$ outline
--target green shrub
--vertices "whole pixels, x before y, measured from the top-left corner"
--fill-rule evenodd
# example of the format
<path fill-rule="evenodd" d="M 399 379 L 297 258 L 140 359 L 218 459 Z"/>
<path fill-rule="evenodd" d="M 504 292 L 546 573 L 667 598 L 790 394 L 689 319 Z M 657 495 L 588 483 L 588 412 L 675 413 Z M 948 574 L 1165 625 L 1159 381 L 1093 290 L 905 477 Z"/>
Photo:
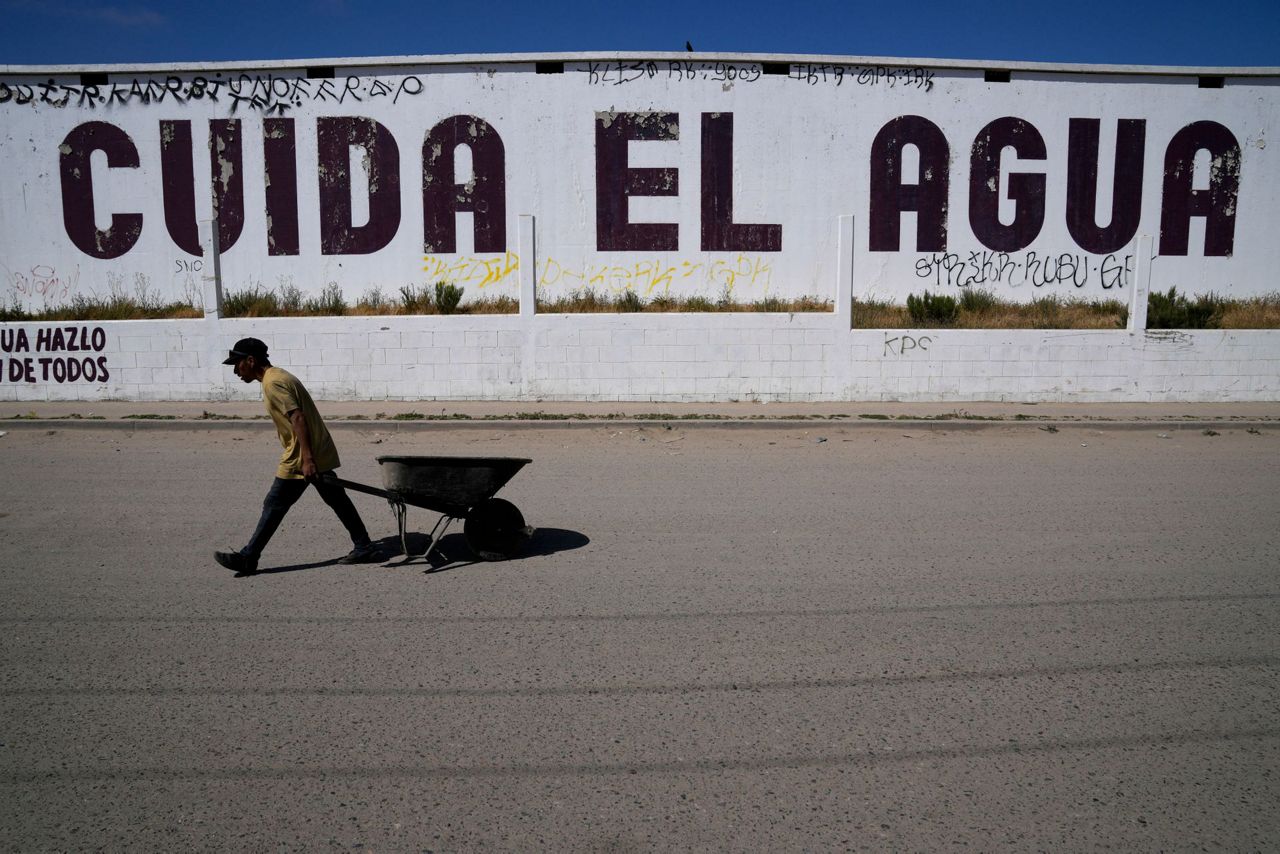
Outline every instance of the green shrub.
<path fill-rule="evenodd" d="M 324 290 L 319 298 L 309 300 L 304 298 L 302 291 L 293 283 L 291 278 L 281 283 L 278 299 L 278 313 L 285 315 L 296 315 L 305 313 L 322 314 L 334 313 L 327 309 L 332 305 L 330 289 L 336 290 L 337 302 L 345 311 L 345 303 L 342 299 L 342 292 L 335 283 L 330 283 Z"/>
<path fill-rule="evenodd" d="M 1178 294 L 1175 287 L 1171 287 L 1167 294 L 1152 290 L 1148 297 L 1148 311 L 1146 328 L 1151 329 L 1193 329 L 1220 328 L 1223 314 L 1226 307 L 1226 300 L 1212 293 L 1198 296 L 1189 301 L 1185 295 Z"/>
<path fill-rule="evenodd" d="M 1176 288 L 1171 287 L 1167 295 L 1154 290 L 1148 294 L 1147 328 L 1182 328 L 1182 323 L 1185 319 L 1186 297 L 1176 293 Z"/>
<path fill-rule="evenodd" d="M 301 309 L 310 315 L 333 316 L 340 316 L 346 313 L 347 307 L 342 290 L 335 282 L 329 282 L 319 296 L 302 301 Z M 284 301 L 282 297 L 282 308 L 292 314 L 293 297 L 290 293 L 289 298 L 290 304 L 289 308 L 285 308 Z"/>
<path fill-rule="evenodd" d="M 441 314 L 446 315 L 456 313 L 464 293 L 464 289 L 451 283 L 441 281 L 434 284 L 436 310 Z"/>
<path fill-rule="evenodd" d="M 274 292 L 255 283 L 252 287 L 224 294 L 222 302 L 222 315 L 229 317 L 245 317 L 270 316 L 280 314 L 278 301 Z"/>
<path fill-rule="evenodd" d="M 959 307 L 955 298 L 943 295 L 932 295 L 926 290 L 921 297 L 917 297 L 913 294 L 908 296 L 907 301 L 908 312 L 913 322 L 918 326 L 937 325 L 945 325 L 953 323 L 958 313 Z"/>
<path fill-rule="evenodd" d="M 432 296 L 425 286 L 407 285 L 400 287 L 401 300 L 403 313 L 408 314 L 423 314 L 430 313 L 433 307 Z"/>
<path fill-rule="evenodd" d="M 1222 318 L 1229 303 L 1228 299 L 1211 292 L 1206 294 L 1195 297 L 1191 304 L 1189 312 L 1189 320 L 1197 325 L 1192 328 L 1221 328 Z"/>
<path fill-rule="evenodd" d="M 642 297 L 630 290 L 626 290 L 620 294 L 617 300 L 617 308 L 619 312 L 627 313 L 644 311 L 645 303 Z"/>
<path fill-rule="evenodd" d="M 988 291 L 972 288 L 965 288 L 962 292 L 959 303 L 960 310 L 972 313 L 981 313 L 994 309 L 999 305 L 999 301 L 995 295 Z"/>

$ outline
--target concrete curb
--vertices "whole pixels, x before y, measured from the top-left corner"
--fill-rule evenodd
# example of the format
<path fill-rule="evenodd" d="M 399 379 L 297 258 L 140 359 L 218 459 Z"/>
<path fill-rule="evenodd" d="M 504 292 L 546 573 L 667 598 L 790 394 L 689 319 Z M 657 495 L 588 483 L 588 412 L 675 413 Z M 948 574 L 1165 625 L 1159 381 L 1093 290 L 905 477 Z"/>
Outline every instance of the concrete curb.
<path fill-rule="evenodd" d="M 574 419 L 502 419 L 364 420 L 342 419 L 326 420 L 331 430 L 411 433 L 438 430 L 508 430 L 617 428 L 700 429 L 834 429 L 838 428 L 920 430 L 936 432 L 1018 428 L 1082 429 L 1127 431 L 1144 430 L 1280 430 L 1280 422 L 1254 419 L 1134 420 L 1050 419 L 883 419 L 814 417 L 810 418 L 749 419 L 711 418 L 631 419 L 582 418 Z M 0 421 L 0 433 L 9 430 L 95 430 L 137 432 L 156 430 L 216 431 L 231 430 L 274 431 L 273 423 L 265 419 L 15 419 Z"/>

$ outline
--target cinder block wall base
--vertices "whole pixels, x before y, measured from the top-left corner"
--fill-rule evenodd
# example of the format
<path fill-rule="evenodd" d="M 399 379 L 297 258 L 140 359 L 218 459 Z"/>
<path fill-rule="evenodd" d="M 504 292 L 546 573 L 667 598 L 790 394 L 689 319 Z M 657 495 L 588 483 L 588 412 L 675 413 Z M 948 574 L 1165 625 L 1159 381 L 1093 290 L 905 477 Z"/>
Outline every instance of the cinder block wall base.
<path fill-rule="evenodd" d="M 317 398 L 327 400 L 542 400 L 707 402 L 737 400 L 782 401 L 1058 401 L 1123 402 L 1270 401 L 1280 399 L 1280 331 L 1248 331 L 850 330 L 838 314 L 644 314 L 622 314 L 226 319 L 0 324 L 0 399 L 8 401 L 108 400 L 153 401 L 216 401 L 257 399 L 259 389 L 243 385 L 221 362 L 232 341 L 252 335 L 268 342 L 273 362 L 300 375 Z"/>

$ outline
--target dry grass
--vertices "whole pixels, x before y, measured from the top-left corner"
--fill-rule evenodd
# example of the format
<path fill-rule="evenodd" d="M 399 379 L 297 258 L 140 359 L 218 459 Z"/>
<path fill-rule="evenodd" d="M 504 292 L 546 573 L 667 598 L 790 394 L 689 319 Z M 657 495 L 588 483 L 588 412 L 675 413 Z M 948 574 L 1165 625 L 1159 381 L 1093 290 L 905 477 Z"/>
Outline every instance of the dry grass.
<path fill-rule="evenodd" d="M 474 300 L 461 306 L 461 312 L 469 314 L 519 314 L 520 304 L 518 298 L 510 296 L 500 295 L 501 296 L 485 297 Z"/>
<path fill-rule="evenodd" d="M 1264 296 L 1226 303 L 1220 316 L 1220 327 L 1226 329 L 1280 329 L 1280 292 L 1274 292 Z"/>
<path fill-rule="evenodd" d="M 897 305 L 888 301 L 872 300 L 854 300 L 852 307 L 852 326 L 856 328 L 877 329 L 896 329 L 915 328 L 905 305 Z"/>
<path fill-rule="evenodd" d="M 346 302 L 340 288 L 331 284 L 318 297 L 304 297 L 296 288 L 286 286 L 277 291 L 259 286 L 226 294 L 223 301 L 223 317 L 331 316 L 382 316 L 460 314 L 517 314 L 520 302 L 514 297 L 504 295 L 478 298 L 469 302 L 461 302 L 463 289 L 439 283 L 435 285 L 413 285 L 401 287 L 396 295 L 390 296 L 378 288 L 368 291 L 353 305 Z"/>
<path fill-rule="evenodd" d="M 983 311 L 969 312 L 962 308 L 956 324 L 957 328 L 982 329 L 1110 329 L 1125 328 L 1128 317 L 1128 307 L 1117 301 L 1062 300 L 1051 298 L 1042 298 L 1026 304 L 999 305 Z"/>
<path fill-rule="evenodd" d="M 204 317 L 203 309 L 182 301 L 166 302 L 144 295 L 136 297 L 114 294 L 107 297 L 91 297 L 77 295 L 68 304 L 29 311 L 16 304 L 10 305 L 0 304 L 0 322 L 35 322 L 80 320 L 89 321 L 162 319 L 192 319 Z"/>
<path fill-rule="evenodd" d="M 537 307 L 538 313 L 660 313 L 756 312 L 812 313 L 833 311 L 832 301 L 806 295 L 795 299 L 768 297 L 752 302 L 734 301 L 727 293 L 714 300 L 704 296 L 681 297 L 663 293 L 647 301 L 633 292 L 625 291 L 615 297 L 588 289 L 581 289 L 551 300 L 538 300 Z"/>
<path fill-rule="evenodd" d="M 408 306 L 402 302 L 373 303 L 362 300 L 349 308 L 343 314 L 347 316 L 393 316 L 416 315 L 437 315 L 442 314 L 433 303 Z M 519 300 L 510 296 L 481 297 L 468 303 L 462 303 L 449 313 L 466 315 L 519 314 Z"/>
<path fill-rule="evenodd" d="M 1005 302 L 986 292 L 968 290 L 961 293 L 951 313 L 938 316 L 922 315 L 918 299 L 914 317 L 908 306 L 877 300 L 854 300 L 852 308 L 852 327 L 863 329 L 959 328 L 964 329 L 1124 329 L 1128 314 L 1127 305 L 1118 301 L 1094 301 L 1047 296 L 1025 303 Z M 461 288 L 441 284 L 404 286 L 391 296 L 375 288 L 348 305 L 340 288 L 332 284 L 317 295 L 307 296 L 291 284 L 274 291 L 258 285 L 225 295 L 222 314 L 226 317 L 374 316 L 461 314 L 518 314 L 520 301 L 514 296 L 486 296 L 463 303 Z M 628 290 L 614 296 L 585 288 L 552 300 L 539 300 L 537 310 L 544 313 L 585 313 L 668 312 L 673 313 L 756 312 L 812 313 L 833 311 L 832 301 L 810 296 L 788 299 L 770 296 L 753 302 L 734 301 L 727 292 L 715 299 L 702 296 L 679 297 L 664 293 L 647 300 Z M 194 319 L 203 317 L 203 309 L 184 301 L 164 302 L 144 292 L 129 297 L 117 292 L 105 297 L 77 295 L 69 304 L 31 311 L 0 302 L 0 322 L 33 322 L 71 320 Z M 1226 300 L 1211 294 L 1189 300 L 1173 294 L 1151 294 L 1149 328 L 1160 326 L 1158 307 L 1174 301 L 1213 310 L 1205 325 L 1209 328 L 1242 329 L 1280 329 L 1280 291 L 1241 300 Z"/>
<path fill-rule="evenodd" d="M 538 313 L 613 313 L 618 310 L 614 301 L 597 291 L 591 290 L 572 291 L 569 295 L 550 300 L 538 300 L 536 305 Z"/>
<path fill-rule="evenodd" d="M 1047 296 L 1025 303 L 1004 302 L 982 291 L 965 291 L 955 301 L 955 314 L 947 318 L 925 316 L 918 311 L 914 316 L 907 306 L 876 300 L 854 300 L 851 322 L 854 328 L 871 329 L 958 328 L 963 329 L 1091 329 L 1104 330 L 1125 328 L 1128 320 L 1128 306 L 1120 301 L 1095 301 Z M 1149 296 L 1148 328 L 1280 329 L 1280 292 L 1241 300 L 1228 300 L 1209 294 L 1186 299 L 1172 290 L 1167 293 L 1154 292 Z M 1198 312 L 1200 321 L 1187 319 Z"/>
<path fill-rule="evenodd" d="M 983 292 L 966 292 L 955 304 L 954 313 L 945 318 L 912 312 L 907 306 L 876 300 L 854 300 L 851 320 L 854 328 L 891 329 L 946 328 L 973 329 L 1111 329 L 1124 328 L 1128 315 L 1127 306 L 1117 301 L 1091 301 L 1080 299 L 1063 299 L 1055 296 L 1043 297 L 1028 303 L 1005 302 Z"/>

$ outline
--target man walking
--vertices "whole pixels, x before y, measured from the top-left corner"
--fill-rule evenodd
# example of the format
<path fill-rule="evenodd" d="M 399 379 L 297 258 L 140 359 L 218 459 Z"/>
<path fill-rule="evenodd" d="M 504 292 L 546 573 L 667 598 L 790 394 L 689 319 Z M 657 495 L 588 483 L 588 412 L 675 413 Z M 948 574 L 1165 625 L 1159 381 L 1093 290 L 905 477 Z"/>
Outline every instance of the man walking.
<path fill-rule="evenodd" d="M 246 383 L 261 382 L 265 406 L 276 427 L 284 451 L 271 487 L 264 501 L 258 525 L 248 544 L 239 551 L 215 552 L 216 563 L 240 573 L 255 573 L 260 555 L 290 508 L 306 490 L 309 483 L 314 485 L 322 498 L 334 511 L 352 538 L 353 550 L 338 562 L 348 564 L 370 561 L 379 557 L 360 516 L 343 487 L 324 481 L 320 476 L 336 469 L 340 464 L 336 447 L 311 397 L 301 382 L 288 372 L 271 364 L 266 343 L 256 338 L 245 338 L 236 342 L 223 364 L 234 366 L 235 373 Z"/>

